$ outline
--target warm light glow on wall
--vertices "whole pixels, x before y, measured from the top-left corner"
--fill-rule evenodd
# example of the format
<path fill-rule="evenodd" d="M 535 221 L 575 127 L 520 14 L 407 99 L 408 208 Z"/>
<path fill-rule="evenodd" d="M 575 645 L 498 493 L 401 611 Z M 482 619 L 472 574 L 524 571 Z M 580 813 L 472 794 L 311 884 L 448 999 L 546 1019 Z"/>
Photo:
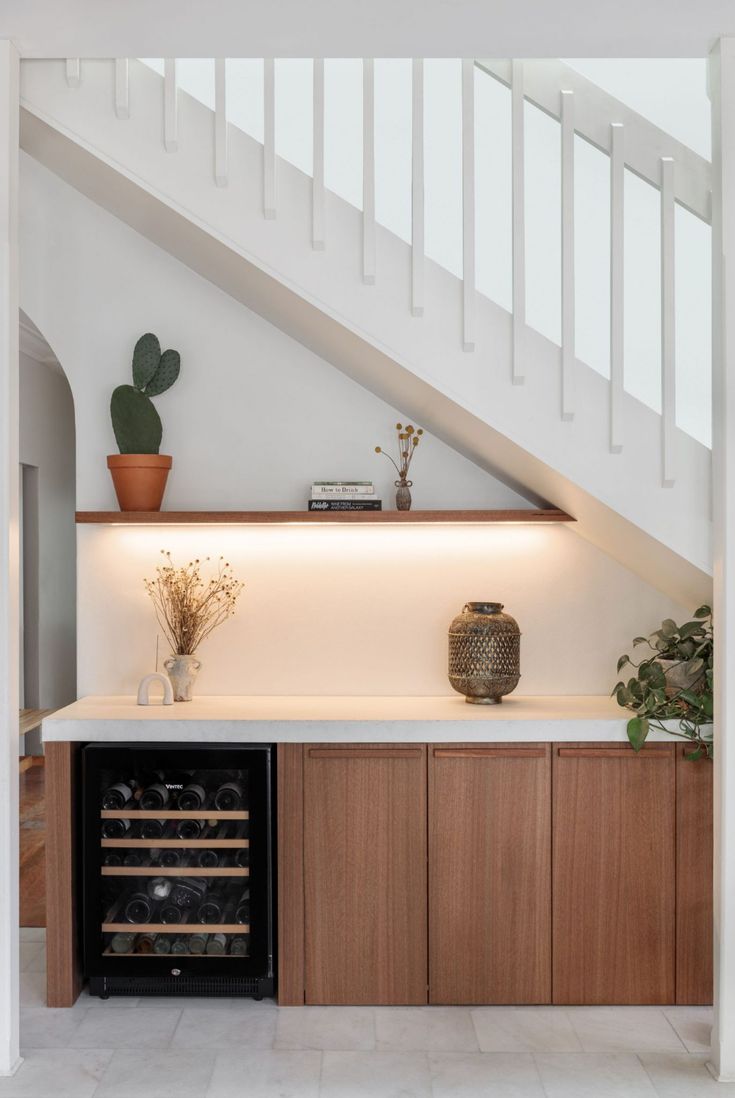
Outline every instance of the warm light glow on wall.
<path fill-rule="evenodd" d="M 616 659 L 634 634 L 682 611 L 563 524 L 391 525 L 263 525 L 243 526 L 146 526 L 83 525 L 78 527 L 79 607 L 79 691 L 84 694 L 133 694 L 142 675 L 154 669 L 157 628 L 142 577 L 151 576 L 165 548 L 177 562 L 223 554 L 245 586 L 236 615 L 209 639 L 200 655 L 204 664 L 198 687 L 200 694 L 445 695 L 451 692 L 447 679 L 447 628 L 466 601 L 502 601 L 522 627 L 520 694 L 606 694 L 615 680 Z"/>

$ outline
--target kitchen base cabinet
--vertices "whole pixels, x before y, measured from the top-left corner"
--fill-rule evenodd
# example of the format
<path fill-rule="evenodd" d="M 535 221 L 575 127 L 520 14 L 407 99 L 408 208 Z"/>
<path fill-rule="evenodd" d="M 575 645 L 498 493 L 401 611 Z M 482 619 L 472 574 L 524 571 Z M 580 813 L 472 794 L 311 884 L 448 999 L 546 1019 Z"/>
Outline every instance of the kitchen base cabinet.
<path fill-rule="evenodd" d="M 676 941 L 676 1003 L 682 1005 L 711 1004 L 713 997 L 713 763 L 705 759 L 690 761 L 683 756 L 691 749 L 684 745 L 677 745 L 676 756 L 677 910 Z"/>
<path fill-rule="evenodd" d="M 427 854 L 426 747 L 422 745 L 307 745 L 304 750 L 304 805 L 305 1001 L 309 1004 L 425 1004 L 427 1000 Z"/>
<path fill-rule="evenodd" d="M 508 744 L 485 745 L 453 744 L 429 747 L 429 1001 L 434 1004 L 543 1004 L 551 1001 L 551 748 L 549 744 Z"/>
<path fill-rule="evenodd" d="M 559 1004 L 671 1004 L 675 1002 L 676 940 L 676 817 L 675 746 L 659 743 L 647 745 L 636 755 L 627 744 L 554 744 L 553 769 L 553 1002 Z"/>

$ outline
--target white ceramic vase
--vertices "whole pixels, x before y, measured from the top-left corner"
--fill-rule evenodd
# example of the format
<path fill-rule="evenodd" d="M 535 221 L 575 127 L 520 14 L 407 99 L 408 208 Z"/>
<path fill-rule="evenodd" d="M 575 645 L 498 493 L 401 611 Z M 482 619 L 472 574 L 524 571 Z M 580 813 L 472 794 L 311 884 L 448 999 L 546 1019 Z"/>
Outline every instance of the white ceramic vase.
<path fill-rule="evenodd" d="M 169 656 L 164 662 L 164 666 L 167 672 L 173 688 L 174 702 L 192 701 L 192 688 L 202 664 L 195 655 L 178 655 Z"/>

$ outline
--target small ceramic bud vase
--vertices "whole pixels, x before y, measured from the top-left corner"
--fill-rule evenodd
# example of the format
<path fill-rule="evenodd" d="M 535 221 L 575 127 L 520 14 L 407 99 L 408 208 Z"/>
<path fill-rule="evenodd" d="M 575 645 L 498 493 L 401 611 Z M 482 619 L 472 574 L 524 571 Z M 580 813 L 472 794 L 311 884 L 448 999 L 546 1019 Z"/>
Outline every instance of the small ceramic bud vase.
<path fill-rule="evenodd" d="M 171 655 L 163 662 L 172 685 L 175 702 L 192 701 L 192 688 L 202 664 L 195 655 Z"/>
<path fill-rule="evenodd" d="M 400 511 L 410 511 L 412 500 L 410 489 L 412 485 L 412 481 L 403 478 L 395 481 L 396 491 L 396 508 Z"/>

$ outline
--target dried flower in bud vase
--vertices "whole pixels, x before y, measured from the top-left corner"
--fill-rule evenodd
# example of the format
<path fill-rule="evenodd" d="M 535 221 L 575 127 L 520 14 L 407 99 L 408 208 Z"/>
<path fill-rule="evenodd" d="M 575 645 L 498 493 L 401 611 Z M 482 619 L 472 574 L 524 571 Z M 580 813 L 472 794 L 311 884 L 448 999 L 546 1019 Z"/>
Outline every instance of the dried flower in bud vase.
<path fill-rule="evenodd" d="M 396 490 L 396 506 L 398 510 L 411 510 L 411 497 L 410 488 L 413 482 L 408 479 L 408 471 L 416 448 L 424 431 L 420 428 L 416 429 L 413 425 L 408 424 L 404 427 L 401 423 L 397 423 L 399 459 L 398 463 L 379 446 L 375 446 L 375 452 L 385 456 L 393 463 L 399 478 L 395 482 Z"/>

